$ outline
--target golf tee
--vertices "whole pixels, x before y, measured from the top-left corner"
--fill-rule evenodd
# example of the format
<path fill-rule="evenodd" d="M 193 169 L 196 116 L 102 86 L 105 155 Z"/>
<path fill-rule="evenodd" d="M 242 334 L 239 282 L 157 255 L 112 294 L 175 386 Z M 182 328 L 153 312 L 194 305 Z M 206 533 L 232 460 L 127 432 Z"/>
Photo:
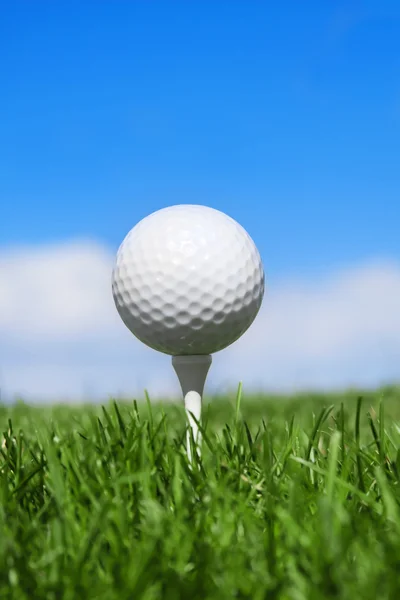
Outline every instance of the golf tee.
<path fill-rule="evenodd" d="M 201 417 L 202 397 L 205 383 L 212 360 L 211 355 L 189 355 L 185 356 L 172 356 L 172 364 L 180 383 L 183 395 L 185 408 L 188 420 L 189 426 L 187 433 L 187 452 L 190 463 L 192 459 L 191 450 L 191 434 L 196 445 L 197 451 L 200 455 L 201 437 L 196 421 L 200 422 Z"/>

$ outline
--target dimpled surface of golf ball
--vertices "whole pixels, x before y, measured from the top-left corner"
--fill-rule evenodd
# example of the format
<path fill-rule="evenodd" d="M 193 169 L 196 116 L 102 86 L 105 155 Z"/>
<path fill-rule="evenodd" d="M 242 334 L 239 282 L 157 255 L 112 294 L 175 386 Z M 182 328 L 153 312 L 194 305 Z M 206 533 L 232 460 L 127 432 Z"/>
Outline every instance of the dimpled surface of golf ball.
<path fill-rule="evenodd" d="M 112 290 L 116 307 L 123 322 L 136 337 L 149 347 L 170 355 L 210 354 L 221 350 L 234 342 L 250 327 L 260 308 L 264 292 L 264 271 L 259 253 L 253 241 L 244 229 L 234 220 L 220 211 L 202 205 L 176 205 L 152 213 L 137 224 L 128 234 L 119 248 L 112 276 Z"/>

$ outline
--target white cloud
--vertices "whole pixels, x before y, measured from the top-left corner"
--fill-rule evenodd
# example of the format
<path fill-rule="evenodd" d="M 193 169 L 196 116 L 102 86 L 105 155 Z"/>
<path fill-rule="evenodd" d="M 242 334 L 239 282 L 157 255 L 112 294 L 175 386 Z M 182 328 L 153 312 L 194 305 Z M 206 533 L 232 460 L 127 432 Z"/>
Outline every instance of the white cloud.
<path fill-rule="evenodd" d="M 145 386 L 153 396 L 179 395 L 179 388 L 168 357 L 148 349 L 130 334 L 120 320 L 112 300 L 110 282 L 113 257 L 109 250 L 95 243 L 76 242 L 51 246 L 0 250 L 0 387 L 7 396 L 21 395 L 28 399 L 58 400 L 85 397 L 95 398 L 121 394 L 140 394 Z M 352 385 L 374 385 L 400 378 L 400 265 L 393 262 L 376 262 L 331 273 L 317 281 L 287 281 L 268 288 L 263 307 L 253 326 L 235 345 L 215 355 L 208 382 L 209 391 L 235 386 L 240 378 L 247 389 L 262 388 L 286 390 L 308 387 L 338 387 Z"/>
<path fill-rule="evenodd" d="M 266 384 L 273 388 L 288 389 L 307 387 L 340 387 L 352 385 L 370 386 L 400 379 L 400 266 L 394 263 L 379 262 L 338 271 L 313 282 L 290 282 L 277 286 L 266 299 L 259 322 L 245 334 L 242 344 L 227 350 L 227 360 L 229 354 L 237 374 L 242 367 L 243 375 L 261 386 Z"/>

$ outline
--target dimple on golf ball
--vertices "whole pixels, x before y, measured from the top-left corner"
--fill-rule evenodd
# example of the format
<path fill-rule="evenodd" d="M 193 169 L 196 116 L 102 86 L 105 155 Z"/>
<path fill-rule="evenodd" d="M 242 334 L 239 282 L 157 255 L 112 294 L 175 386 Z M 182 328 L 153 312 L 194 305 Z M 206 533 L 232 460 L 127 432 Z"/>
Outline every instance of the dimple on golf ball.
<path fill-rule="evenodd" d="M 112 276 L 112 290 L 116 307 L 124 323 L 135 336 L 149 347 L 170 355 L 193 355 L 210 354 L 225 348 L 234 342 L 250 327 L 260 308 L 264 292 L 264 273 L 261 258 L 253 241 L 244 229 L 234 219 L 219 211 L 202 205 L 176 205 L 156 211 L 139 222 L 128 234 L 119 248 Z"/>

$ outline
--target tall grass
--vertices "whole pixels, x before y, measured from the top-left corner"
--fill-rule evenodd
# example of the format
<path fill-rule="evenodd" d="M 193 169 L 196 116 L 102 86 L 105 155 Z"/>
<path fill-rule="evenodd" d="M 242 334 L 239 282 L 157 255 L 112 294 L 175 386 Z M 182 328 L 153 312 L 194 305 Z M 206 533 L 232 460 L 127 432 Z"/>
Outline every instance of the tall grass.
<path fill-rule="evenodd" d="M 299 600 L 327 598 L 386 600 L 400 598 L 400 393 L 393 387 L 373 394 L 286 398 L 243 397 L 216 399 L 204 407 L 202 456 L 189 466 L 185 448 L 185 418 L 182 406 L 108 402 L 104 407 L 0 407 L 2 437 L 0 453 L 0 598 L 72 600 L 83 599 L 253 599 L 277 598 Z"/>

